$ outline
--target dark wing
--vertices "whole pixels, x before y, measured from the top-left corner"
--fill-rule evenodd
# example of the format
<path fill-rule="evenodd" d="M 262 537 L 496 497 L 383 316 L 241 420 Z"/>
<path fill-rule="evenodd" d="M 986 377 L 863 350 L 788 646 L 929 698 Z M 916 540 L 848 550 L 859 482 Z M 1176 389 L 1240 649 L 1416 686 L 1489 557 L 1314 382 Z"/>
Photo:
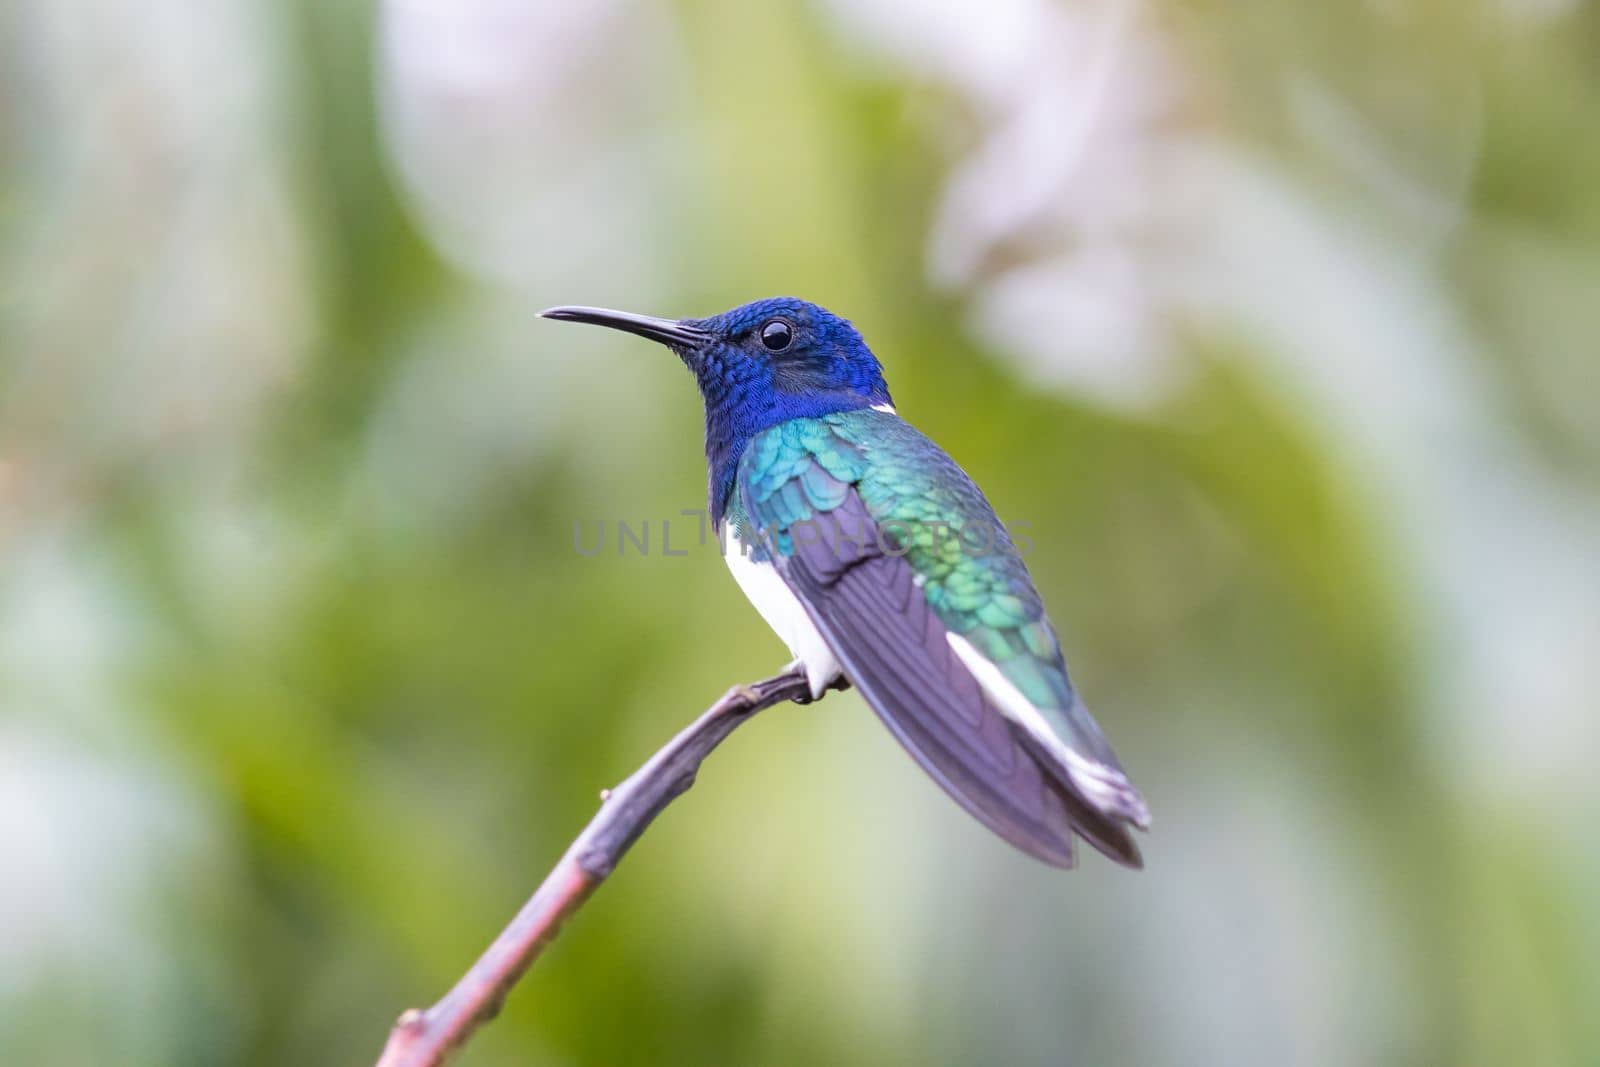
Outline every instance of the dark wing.
<path fill-rule="evenodd" d="M 792 532 L 789 553 L 775 553 L 775 564 L 837 656 L 846 675 L 908 751 L 955 800 L 1002 838 L 1046 863 L 1072 866 L 1074 830 L 1119 863 L 1141 867 L 1140 855 L 1124 823 L 1097 810 L 1073 789 L 1028 732 L 1001 712 L 950 647 L 947 628 L 925 599 L 915 568 L 886 541 L 856 489 L 848 488 L 839 504 Z"/>
<path fill-rule="evenodd" d="M 756 436 L 744 449 L 728 514 L 758 562 L 771 563 L 804 608 L 854 684 L 912 755 L 954 798 L 999 835 L 1047 863 L 1071 864 L 1075 832 L 1124 865 L 1141 863 L 1128 826 L 1147 827 L 1147 809 L 1069 680 L 1060 648 L 1019 552 L 979 489 L 939 447 L 889 411 L 859 410 L 783 422 Z"/>

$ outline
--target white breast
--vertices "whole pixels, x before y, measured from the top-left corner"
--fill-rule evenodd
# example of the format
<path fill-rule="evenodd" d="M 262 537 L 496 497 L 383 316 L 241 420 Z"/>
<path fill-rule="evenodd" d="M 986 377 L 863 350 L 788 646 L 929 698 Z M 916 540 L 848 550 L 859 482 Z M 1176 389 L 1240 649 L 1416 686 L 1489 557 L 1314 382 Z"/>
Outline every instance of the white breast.
<path fill-rule="evenodd" d="M 804 666 L 813 697 L 819 697 L 829 684 L 842 673 L 839 663 L 799 601 L 770 562 L 756 561 L 747 554 L 744 547 L 725 521 L 719 531 L 725 561 L 739 586 L 764 620 L 788 647 L 798 663 Z"/>

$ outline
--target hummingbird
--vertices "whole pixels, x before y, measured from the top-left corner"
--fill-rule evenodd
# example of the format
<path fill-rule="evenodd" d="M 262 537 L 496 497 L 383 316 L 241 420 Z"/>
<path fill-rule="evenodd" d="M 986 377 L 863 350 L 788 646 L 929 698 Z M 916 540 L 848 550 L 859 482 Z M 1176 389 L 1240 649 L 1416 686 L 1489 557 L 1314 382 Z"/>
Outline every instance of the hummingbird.
<path fill-rule="evenodd" d="M 1130 828 L 1149 829 L 1149 811 L 1070 680 L 1058 639 L 1014 541 L 975 482 L 940 447 L 897 414 L 878 360 L 851 322 L 803 299 L 779 297 L 755 301 L 711 317 L 674 320 L 586 306 L 550 307 L 541 316 L 616 329 L 662 343 L 692 371 L 704 403 L 710 515 L 731 574 L 758 612 L 789 648 L 815 697 L 841 678 L 849 682 L 921 767 L 975 819 L 1027 854 L 1059 868 L 1075 865 L 1075 835 L 1125 867 L 1143 866 Z"/>

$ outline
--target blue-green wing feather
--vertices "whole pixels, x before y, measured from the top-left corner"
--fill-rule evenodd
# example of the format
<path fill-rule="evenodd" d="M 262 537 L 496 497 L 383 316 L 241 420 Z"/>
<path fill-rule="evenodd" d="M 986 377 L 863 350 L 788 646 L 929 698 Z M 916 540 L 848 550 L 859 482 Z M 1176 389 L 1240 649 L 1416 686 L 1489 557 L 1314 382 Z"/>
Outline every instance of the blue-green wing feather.
<path fill-rule="evenodd" d="M 903 744 L 952 796 L 1003 837 L 1049 863 L 1069 864 L 1073 830 L 1119 861 L 1137 865 L 1139 856 L 1124 824 L 1146 822 L 1142 804 L 1122 777 L 1115 757 L 1071 686 L 1057 641 L 1019 555 L 978 488 L 929 440 L 892 413 L 859 411 L 783 423 L 752 440 L 741 462 L 731 519 L 758 555 L 770 558 L 807 610 L 853 682 Z M 1047 745 L 1000 710 L 954 653 L 946 637 L 952 632 L 971 644 L 1035 708 L 1053 737 Z M 1078 789 L 1063 764 L 1063 752 L 1107 769 L 1123 788 L 1108 796 Z"/>

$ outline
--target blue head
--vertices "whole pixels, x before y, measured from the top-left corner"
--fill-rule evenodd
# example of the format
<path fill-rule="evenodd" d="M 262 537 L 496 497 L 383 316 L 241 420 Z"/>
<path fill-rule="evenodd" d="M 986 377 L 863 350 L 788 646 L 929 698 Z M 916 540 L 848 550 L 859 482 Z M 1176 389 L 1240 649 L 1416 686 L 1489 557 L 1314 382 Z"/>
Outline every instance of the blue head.
<path fill-rule="evenodd" d="M 544 317 L 597 324 L 634 333 L 668 345 L 694 374 L 705 404 L 706 452 L 710 476 L 710 508 L 718 520 L 726 508 L 740 456 L 752 436 L 789 419 L 892 404 L 878 361 L 849 322 L 816 305 L 798 299 L 780 297 L 757 301 L 709 318 L 669 320 L 589 307 L 556 307 L 543 312 Z"/>

